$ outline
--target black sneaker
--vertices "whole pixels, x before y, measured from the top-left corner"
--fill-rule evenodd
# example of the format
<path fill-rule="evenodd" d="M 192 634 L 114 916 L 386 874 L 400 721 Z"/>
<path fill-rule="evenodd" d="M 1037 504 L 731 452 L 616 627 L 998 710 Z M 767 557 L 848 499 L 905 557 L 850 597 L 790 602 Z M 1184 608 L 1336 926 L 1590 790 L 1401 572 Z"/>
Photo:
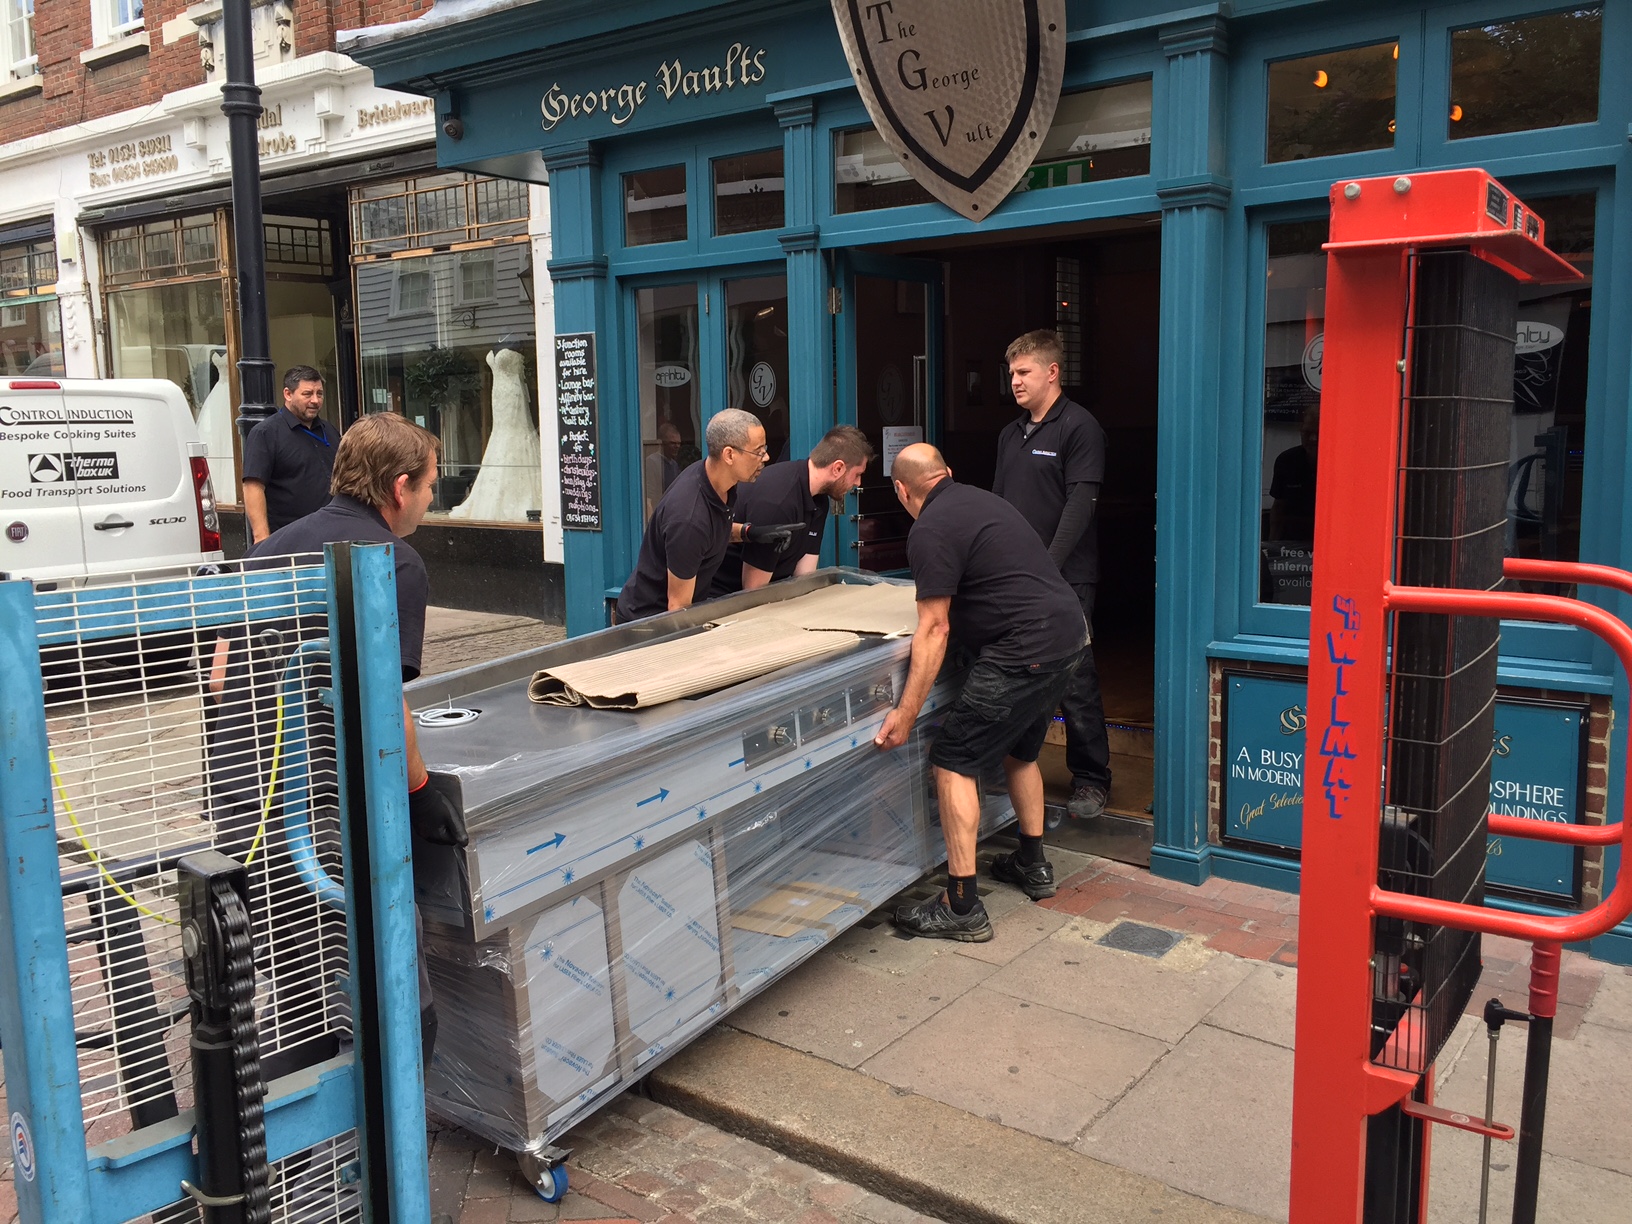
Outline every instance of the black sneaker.
<path fill-rule="evenodd" d="M 893 917 L 894 924 L 903 931 L 917 937 L 950 939 L 962 942 L 987 942 L 994 938 L 994 931 L 983 904 L 977 899 L 972 910 L 967 915 L 959 915 L 953 912 L 944 894 L 917 904 L 898 906 Z"/>
<path fill-rule="evenodd" d="M 1016 852 L 997 856 L 990 863 L 990 874 L 996 880 L 1019 887 L 1034 901 L 1054 896 L 1057 890 L 1051 864 L 1046 859 L 1030 865 L 1020 865 Z"/>
<path fill-rule="evenodd" d="M 1078 819 L 1091 819 L 1099 816 L 1104 812 L 1108 797 L 1108 788 L 1095 784 L 1074 787 L 1067 804 L 1068 810 L 1071 816 Z"/>

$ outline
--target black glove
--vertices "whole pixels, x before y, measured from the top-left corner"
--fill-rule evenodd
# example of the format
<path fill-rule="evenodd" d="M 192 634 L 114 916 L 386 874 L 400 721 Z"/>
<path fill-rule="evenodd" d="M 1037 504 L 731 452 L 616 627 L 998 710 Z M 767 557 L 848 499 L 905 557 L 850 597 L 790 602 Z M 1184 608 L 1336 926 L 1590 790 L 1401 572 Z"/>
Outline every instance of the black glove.
<path fill-rule="evenodd" d="M 795 535 L 807 529 L 803 522 L 795 522 L 760 526 L 749 524 L 744 533 L 745 542 L 757 544 L 769 544 L 774 546 L 774 551 L 778 556 L 788 550 Z"/>
<path fill-rule="evenodd" d="M 416 837 L 435 844 L 461 847 L 468 844 L 469 838 L 462 809 L 462 789 L 458 776 L 430 771 L 425 785 L 409 793 L 409 811 L 412 834 Z"/>

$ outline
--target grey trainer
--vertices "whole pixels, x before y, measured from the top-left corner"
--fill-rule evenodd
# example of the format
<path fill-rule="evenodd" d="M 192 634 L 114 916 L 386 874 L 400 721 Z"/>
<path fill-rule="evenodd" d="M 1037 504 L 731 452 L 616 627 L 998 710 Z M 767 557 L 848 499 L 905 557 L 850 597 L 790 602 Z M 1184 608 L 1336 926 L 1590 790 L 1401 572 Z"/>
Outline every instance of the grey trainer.
<path fill-rule="evenodd" d="M 967 915 L 957 915 L 951 908 L 943 893 L 935 898 L 916 904 L 898 906 L 893 917 L 894 924 L 903 931 L 916 937 L 949 939 L 964 942 L 986 942 L 991 940 L 995 933 L 982 902 L 977 898 L 972 910 Z"/>
<path fill-rule="evenodd" d="M 1046 859 L 1030 865 L 1019 864 L 1017 853 L 998 855 L 990 863 L 990 874 L 994 879 L 1018 887 L 1035 901 L 1056 895 L 1056 884 L 1051 864 Z"/>

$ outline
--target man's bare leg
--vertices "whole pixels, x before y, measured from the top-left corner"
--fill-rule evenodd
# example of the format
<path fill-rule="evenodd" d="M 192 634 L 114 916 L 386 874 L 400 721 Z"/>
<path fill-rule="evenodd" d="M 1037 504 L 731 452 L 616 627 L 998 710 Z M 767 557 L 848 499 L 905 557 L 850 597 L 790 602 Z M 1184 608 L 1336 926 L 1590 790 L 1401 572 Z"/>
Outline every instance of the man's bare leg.
<path fill-rule="evenodd" d="M 1044 831 L 1045 811 L 1043 778 L 1038 763 L 1021 761 L 1007 756 L 1003 763 L 1007 778 L 1009 795 L 1017 816 L 1020 834 L 1030 837 L 1041 837 Z"/>
<path fill-rule="evenodd" d="M 937 767 L 933 767 L 944 840 L 946 845 L 949 875 L 967 877 L 976 874 L 976 846 L 980 815 L 978 780 Z M 1039 773 L 1039 799 L 1041 794 Z"/>

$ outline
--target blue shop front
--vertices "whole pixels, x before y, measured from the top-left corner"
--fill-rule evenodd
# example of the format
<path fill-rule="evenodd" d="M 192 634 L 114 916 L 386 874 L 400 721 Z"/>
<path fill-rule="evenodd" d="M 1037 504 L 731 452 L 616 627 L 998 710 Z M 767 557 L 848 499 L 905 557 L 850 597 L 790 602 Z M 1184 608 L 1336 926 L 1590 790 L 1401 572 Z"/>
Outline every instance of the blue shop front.
<path fill-rule="evenodd" d="M 800 457 L 836 422 L 859 424 L 883 457 L 920 438 L 937 443 L 961 481 L 989 483 L 996 432 L 1014 415 L 1002 350 L 1021 331 L 1053 326 L 1064 341 L 1063 383 L 1106 429 L 1110 462 L 1099 511 L 1101 573 L 1094 633 L 1116 756 L 1112 810 L 1152 821 L 1152 871 L 1198 884 L 1212 873 L 1295 890 L 1313 496 L 1317 473 L 1328 189 L 1338 179 L 1481 165 L 1545 217 L 1549 243 L 1584 274 L 1577 286 L 1527 290 L 1519 311 L 1508 507 L 1512 554 L 1631 566 L 1628 411 L 1632 403 L 1632 73 L 1632 7 L 1606 4 L 1558 8 L 1515 0 L 1353 6 L 1268 0 L 1160 8 L 1133 0 L 1067 0 L 1063 94 L 1027 171 L 986 219 L 972 222 L 928 195 L 876 132 L 850 72 L 829 0 L 440 4 L 416 21 L 355 33 L 344 46 L 386 86 L 436 98 L 441 165 L 550 185 L 568 631 L 601 627 L 606 594 L 629 573 L 646 518 L 673 471 L 698 457 L 706 419 L 731 405 L 761 416 L 774 457 Z M 1574 628 L 1506 623 L 1492 799 L 1495 809 L 1547 821 L 1601 821 L 1619 816 L 1627 686 L 1604 647 Z M 1614 881 L 1615 858 L 1492 840 L 1489 875 L 1503 905 L 1551 911 L 1594 903 Z M 836 518 L 825 559 L 882 572 L 903 567 L 906 522 L 880 469 Z M 917 47 L 902 24 L 901 80 L 938 107 L 995 51 L 977 37 Z M 1632 961 L 1632 928 L 1597 940 L 1597 955 Z M 1627 617 L 1620 597 L 1583 593 Z"/>

